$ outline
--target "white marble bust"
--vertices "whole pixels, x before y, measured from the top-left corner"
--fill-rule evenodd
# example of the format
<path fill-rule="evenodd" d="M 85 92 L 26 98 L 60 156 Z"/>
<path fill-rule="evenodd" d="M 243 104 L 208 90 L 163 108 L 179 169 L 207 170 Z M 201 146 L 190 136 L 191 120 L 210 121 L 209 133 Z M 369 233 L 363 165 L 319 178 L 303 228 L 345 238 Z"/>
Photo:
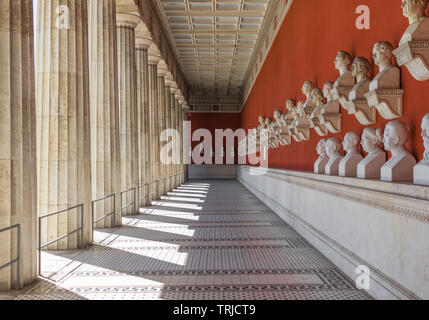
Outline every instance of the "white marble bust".
<path fill-rule="evenodd" d="M 403 35 L 401 40 L 399 44 L 400 46 L 412 41 L 417 41 L 421 40 L 425 41 L 429 40 L 428 36 L 429 30 L 429 19 L 426 14 L 426 9 L 428 4 L 428 0 L 403 0 L 402 3 L 403 15 L 408 18 L 409 22 L 409 26 Z"/>
<path fill-rule="evenodd" d="M 409 138 L 409 128 L 407 124 L 400 120 L 395 120 L 388 123 L 385 129 L 383 141 L 386 150 L 392 152 L 392 157 L 385 163 L 381 169 L 381 180 L 392 182 L 409 182 L 413 181 L 413 168 L 417 162 L 416 160 L 405 147 L 405 145 Z"/>
<path fill-rule="evenodd" d="M 347 132 L 344 138 L 343 144 L 343 148 L 347 153 L 345 157 L 341 161 L 339 165 L 339 176 L 348 177 L 357 177 L 357 166 L 359 162 L 363 159 L 362 155 L 359 153 L 357 148 L 360 142 L 360 137 L 358 133 L 354 132 Z"/>
<path fill-rule="evenodd" d="M 429 114 L 426 114 L 423 119 L 421 125 L 422 133 L 421 133 L 423 140 L 425 150 L 422 161 L 417 164 L 414 168 L 414 183 L 416 184 L 429 186 Z"/>
<path fill-rule="evenodd" d="M 316 150 L 319 156 L 314 165 L 314 172 L 320 174 L 324 174 L 325 172 L 325 168 L 329 160 L 329 157 L 327 156 L 326 149 L 326 141 L 325 139 L 321 139 L 317 145 Z"/>
<path fill-rule="evenodd" d="M 338 138 L 334 137 L 329 139 L 328 139 L 326 143 L 326 152 L 329 158 L 329 160 L 325 168 L 325 174 L 330 175 L 338 175 L 339 171 L 339 165 L 343 157 L 341 153 L 341 142 Z"/>
<path fill-rule="evenodd" d="M 388 42 L 384 41 L 376 42 L 373 49 L 373 58 L 375 63 L 379 68 L 379 72 L 376 76 L 371 82 L 369 88 L 370 91 L 381 89 L 400 89 L 400 69 L 392 64 L 393 50 L 393 45 Z"/>
<path fill-rule="evenodd" d="M 358 164 L 357 171 L 357 177 L 363 179 L 380 179 L 380 173 L 381 167 L 385 164 L 387 157 L 386 152 L 383 151 L 380 146 L 382 142 L 383 138 L 382 134 L 382 130 L 378 128 L 371 127 L 369 128 L 365 128 L 363 132 L 362 137 L 361 143 L 364 151 L 368 153 L 366 157 Z"/>
<path fill-rule="evenodd" d="M 335 68 L 339 71 L 339 76 L 337 79 L 334 84 L 334 88 L 343 87 L 353 87 L 355 83 L 355 80 L 350 70 L 350 66 L 352 62 L 352 57 L 348 52 L 344 51 L 339 51 L 334 61 Z"/>
<path fill-rule="evenodd" d="M 323 95 L 327 100 L 327 104 L 333 101 L 334 100 L 331 92 L 334 86 L 334 83 L 331 81 L 326 81 L 323 86 Z"/>
<path fill-rule="evenodd" d="M 349 100 L 361 99 L 365 99 L 364 94 L 368 92 L 369 90 L 370 78 L 369 80 L 368 74 L 370 70 L 370 62 L 366 58 L 362 57 L 357 57 L 354 61 L 352 67 L 352 74 L 356 79 L 356 83 L 353 88 L 349 94 Z"/>
<path fill-rule="evenodd" d="M 312 97 L 312 92 L 315 87 L 311 81 L 305 81 L 302 88 L 302 93 L 306 96 L 306 100 L 304 104 L 304 109 L 317 107 L 316 106 L 313 102 Z"/>

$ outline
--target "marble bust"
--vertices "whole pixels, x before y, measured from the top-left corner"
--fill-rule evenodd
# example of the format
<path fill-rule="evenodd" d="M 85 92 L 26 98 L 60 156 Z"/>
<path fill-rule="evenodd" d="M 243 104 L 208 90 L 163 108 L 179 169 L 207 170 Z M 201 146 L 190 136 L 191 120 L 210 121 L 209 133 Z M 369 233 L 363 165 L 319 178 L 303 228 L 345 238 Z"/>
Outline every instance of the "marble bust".
<path fill-rule="evenodd" d="M 337 133 L 341 132 L 341 122 L 340 105 L 338 101 L 333 99 L 332 90 L 334 87 L 334 83 L 330 81 L 326 81 L 323 86 L 323 95 L 326 99 L 326 104 L 322 108 L 320 116 L 319 114 L 320 123 L 325 124 L 329 132 L 333 133 Z"/>
<path fill-rule="evenodd" d="M 291 98 L 286 100 L 286 107 L 288 111 L 285 121 L 288 128 L 293 138 L 296 142 L 301 142 L 302 140 L 296 130 L 296 121 L 300 116 L 299 111 L 297 107 L 296 101 Z"/>
<path fill-rule="evenodd" d="M 396 57 L 399 66 L 405 65 L 413 77 L 417 80 L 422 81 L 429 80 L 429 19 L 426 14 L 426 9 L 428 5 L 428 0 L 403 0 L 402 3 L 403 15 L 409 19 L 409 26 L 403 35 L 400 41 L 399 46 L 393 53 Z"/>
<path fill-rule="evenodd" d="M 311 114 L 311 112 L 314 110 L 307 110 L 311 108 L 313 109 L 317 106 L 313 103 L 312 97 L 311 95 L 314 88 L 315 88 L 312 82 L 310 81 L 305 81 L 302 88 L 302 93 L 305 95 L 306 99 L 305 103 L 304 104 L 304 108 L 306 111 L 306 113 Z"/>
<path fill-rule="evenodd" d="M 354 61 L 352 67 L 352 73 L 356 80 L 356 84 L 352 89 L 349 94 L 349 100 L 343 105 L 350 115 L 353 114 L 359 122 L 359 123 L 363 125 L 367 125 L 372 124 L 376 122 L 376 110 L 368 105 L 365 95 L 369 90 L 369 85 L 371 81 L 368 75 L 370 68 L 370 63 L 367 58 L 361 57 L 357 57 Z"/>
<path fill-rule="evenodd" d="M 347 100 L 348 95 L 351 89 L 355 84 L 355 79 L 352 74 L 350 70 L 350 66 L 352 63 L 353 58 L 348 52 L 344 51 L 339 51 L 334 61 L 335 69 L 339 70 L 339 76 L 335 82 L 333 88 L 331 92 L 332 94 L 333 100 L 340 100 L 340 103 Z"/>
<path fill-rule="evenodd" d="M 423 185 L 429 186 L 429 114 L 426 114 L 422 121 L 421 127 L 422 131 L 421 136 L 422 136 L 425 149 L 422 161 L 417 164 L 414 168 L 414 184 Z"/>
<path fill-rule="evenodd" d="M 409 22 L 409 26 L 406 31 L 403 35 L 399 44 L 400 46 L 408 42 L 415 40 L 429 40 L 427 36 L 429 31 L 429 19 L 426 15 L 426 9 L 428 4 L 428 0 L 403 0 L 401 6 L 403 10 L 403 15 L 408 18 Z"/>
<path fill-rule="evenodd" d="M 386 150 L 392 152 L 392 157 L 385 163 L 381 169 L 381 180 L 392 182 L 409 182 L 413 181 L 413 168 L 417 162 L 416 160 L 405 147 L 405 145 L 409 138 L 409 128 L 407 124 L 400 120 L 395 120 L 388 123 L 385 128 L 383 142 Z"/>
<path fill-rule="evenodd" d="M 388 42 L 384 41 L 380 41 L 375 44 L 373 50 L 373 57 L 375 64 L 379 67 L 379 72 L 369 85 L 369 92 L 365 94 L 369 107 L 375 107 L 383 118 L 389 120 L 397 118 L 402 116 L 402 100 L 403 92 L 400 88 L 401 81 L 400 76 L 400 69 L 392 64 L 393 46 Z"/>
<path fill-rule="evenodd" d="M 319 156 L 315 163 L 314 164 L 314 173 L 323 174 L 325 173 L 325 168 L 329 160 L 329 158 L 326 153 L 326 141 L 325 139 L 321 139 L 317 145 L 316 150 Z"/>
<path fill-rule="evenodd" d="M 323 91 L 322 90 L 318 88 L 314 88 L 311 93 L 312 102 L 317 106 L 312 113 L 309 120 L 310 122 L 310 127 L 314 129 L 317 133 L 320 136 L 324 136 L 328 135 L 329 132 L 325 124 L 320 123 L 320 121 L 319 117 L 323 111 L 324 105 L 323 101 L 324 99 Z"/>
<path fill-rule="evenodd" d="M 345 157 L 341 161 L 339 165 L 339 176 L 348 177 L 357 177 L 357 167 L 359 162 L 363 159 L 362 155 L 358 152 L 357 148 L 360 142 L 360 137 L 358 133 L 354 132 L 347 132 L 344 138 L 343 144 L 343 148 L 347 153 Z"/>
<path fill-rule="evenodd" d="M 329 139 L 328 139 L 326 143 L 326 152 L 329 158 L 329 160 L 325 167 L 325 174 L 328 175 L 338 175 L 339 171 L 339 165 L 343 157 L 341 153 L 341 142 L 338 138 L 334 137 Z"/>
<path fill-rule="evenodd" d="M 393 45 L 386 41 L 380 41 L 375 43 L 373 50 L 373 55 L 374 63 L 379 67 L 379 72 L 371 82 L 369 87 L 370 91 L 380 89 L 400 89 L 400 69 L 392 64 L 392 60 L 393 54 Z"/>
<path fill-rule="evenodd" d="M 383 139 L 382 130 L 378 128 L 371 127 L 369 128 L 365 128 L 363 132 L 362 137 L 361 143 L 364 151 L 369 154 L 358 164 L 357 171 L 357 177 L 363 179 L 380 179 L 380 173 L 381 167 L 385 164 L 387 157 L 386 153 L 381 149 L 380 145 Z"/>
<path fill-rule="evenodd" d="M 368 76 L 370 69 L 370 62 L 366 58 L 362 57 L 357 57 L 354 61 L 352 67 L 352 73 L 356 80 L 356 83 L 349 94 L 349 100 L 361 99 L 365 99 L 364 94 L 369 91 L 369 85 L 371 81 Z"/>
<path fill-rule="evenodd" d="M 277 130 L 279 129 L 281 124 L 280 123 L 282 114 L 280 110 L 275 110 L 273 115 L 274 121 L 270 124 L 269 129 L 269 145 L 271 148 L 275 148 L 279 147 L 279 143 L 277 134 Z"/>
<path fill-rule="evenodd" d="M 297 135 L 298 136 L 300 141 L 305 141 L 310 139 L 310 131 L 309 114 L 306 112 L 305 103 L 304 101 L 299 101 L 297 104 L 294 123 L 293 126 L 294 131 Z"/>

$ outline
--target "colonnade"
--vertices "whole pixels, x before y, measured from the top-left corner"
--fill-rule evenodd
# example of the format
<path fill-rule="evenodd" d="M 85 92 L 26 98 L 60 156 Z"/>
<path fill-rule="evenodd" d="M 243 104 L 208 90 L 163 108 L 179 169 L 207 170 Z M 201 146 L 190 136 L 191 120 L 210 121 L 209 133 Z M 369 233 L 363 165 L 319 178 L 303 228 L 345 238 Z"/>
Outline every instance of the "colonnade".
<path fill-rule="evenodd" d="M 183 133 L 182 125 L 187 106 L 183 95 L 161 55 L 148 30 L 138 15 L 116 11 L 115 0 L 82 1 L 78 0 L 67 0 L 67 19 L 59 18 L 58 0 L 38 0 L 36 44 L 33 35 L 33 0 L 6 0 L 0 2 L 0 66 L 1 70 L 0 93 L 0 243 L 0 290 L 22 287 L 34 281 L 37 275 L 37 250 L 39 246 L 52 250 L 74 249 L 92 244 L 93 227 L 109 228 L 121 225 L 121 217 L 138 213 L 139 209 L 185 181 L 185 164 L 161 164 L 161 134 L 163 129 L 172 128 Z M 34 64 L 34 50 L 37 58 Z"/>

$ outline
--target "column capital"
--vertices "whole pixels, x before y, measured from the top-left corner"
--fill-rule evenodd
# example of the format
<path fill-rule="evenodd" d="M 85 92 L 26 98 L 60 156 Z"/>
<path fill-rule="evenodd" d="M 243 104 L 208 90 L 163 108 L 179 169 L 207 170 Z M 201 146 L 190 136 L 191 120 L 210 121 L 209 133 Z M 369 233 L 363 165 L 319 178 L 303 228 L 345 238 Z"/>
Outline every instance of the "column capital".
<path fill-rule="evenodd" d="M 157 65 L 160 63 L 161 59 L 160 52 L 155 43 L 152 43 L 148 50 L 148 61 L 150 65 Z"/>
<path fill-rule="evenodd" d="M 161 58 L 161 60 L 158 65 L 158 76 L 165 77 L 169 71 L 168 67 L 165 61 Z"/>
<path fill-rule="evenodd" d="M 129 13 L 125 13 L 117 12 L 116 15 L 117 23 L 117 27 L 129 27 L 135 29 L 140 22 L 141 22 L 141 18 L 137 15 Z"/>
<path fill-rule="evenodd" d="M 153 43 L 153 41 L 151 39 L 147 38 L 137 37 L 136 35 L 136 39 L 135 44 L 137 49 L 141 49 L 148 50 L 149 48 Z"/>

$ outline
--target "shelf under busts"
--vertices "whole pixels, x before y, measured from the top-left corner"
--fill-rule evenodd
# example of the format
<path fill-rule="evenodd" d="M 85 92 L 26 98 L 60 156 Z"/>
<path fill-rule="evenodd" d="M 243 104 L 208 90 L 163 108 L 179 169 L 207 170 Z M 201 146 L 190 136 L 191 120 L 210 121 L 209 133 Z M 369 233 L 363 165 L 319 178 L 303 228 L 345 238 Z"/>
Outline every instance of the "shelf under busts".
<path fill-rule="evenodd" d="M 406 67 L 414 78 L 419 81 L 424 81 L 429 80 L 429 40 L 427 41 L 414 41 L 403 43 L 400 47 L 393 51 L 393 53 L 396 57 L 398 65 Z"/>
<path fill-rule="evenodd" d="M 351 100 L 347 101 L 344 107 L 347 111 L 349 115 L 354 115 L 361 125 L 368 125 L 375 124 L 376 122 L 376 109 L 369 106 L 367 100 L 365 99 L 353 99 L 355 100 Z"/>
<path fill-rule="evenodd" d="M 377 110 L 381 117 L 387 120 L 390 120 L 402 117 L 402 101 L 404 91 L 401 89 L 378 89 L 369 92 L 365 94 L 369 107 L 374 108 Z"/>

